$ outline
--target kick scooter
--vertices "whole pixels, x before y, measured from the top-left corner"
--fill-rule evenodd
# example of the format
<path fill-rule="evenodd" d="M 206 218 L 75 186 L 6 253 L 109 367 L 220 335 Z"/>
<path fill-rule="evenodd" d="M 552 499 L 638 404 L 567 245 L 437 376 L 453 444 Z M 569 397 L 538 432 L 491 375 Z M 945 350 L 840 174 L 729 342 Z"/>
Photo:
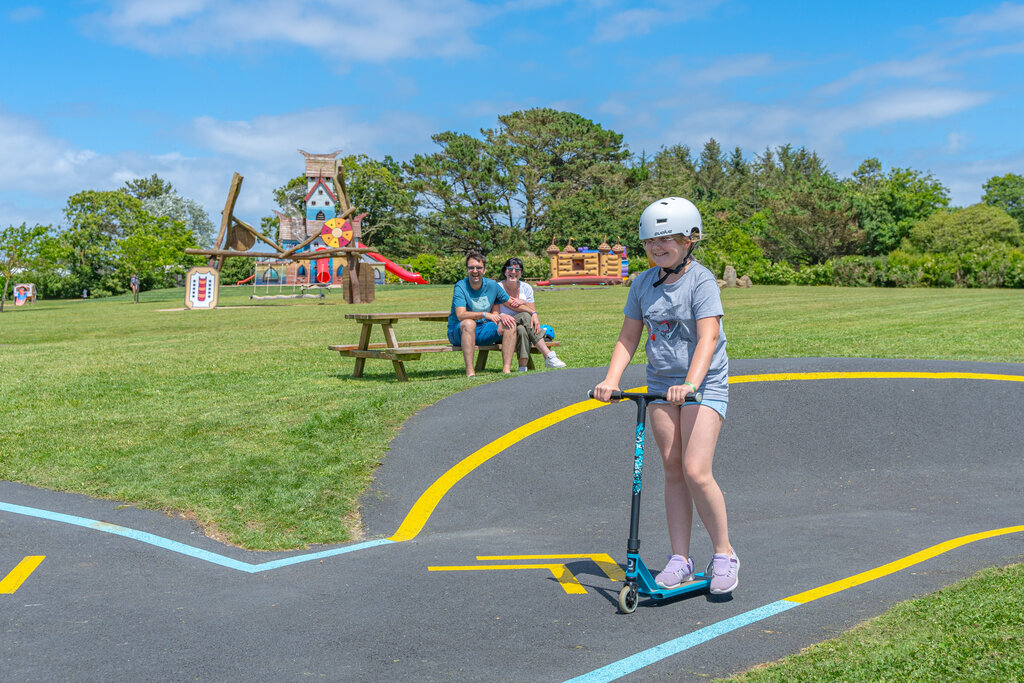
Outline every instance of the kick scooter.
<path fill-rule="evenodd" d="M 626 614 L 634 613 L 641 595 L 656 600 L 662 600 L 709 588 L 712 574 L 711 565 L 703 572 L 696 572 L 692 580 L 670 589 L 663 588 L 655 583 L 654 577 L 639 556 L 639 523 L 647 408 L 648 404 L 656 400 L 665 400 L 665 395 L 660 394 L 614 391 L 611 396 L 612 400 L 628 399 L 637 402 L 637 414 L 630 524 L 627 546 L 626 584 L 620 591 L 618 597 L 619 609 Z M 686 403 L 699 403 L 701 396 L 697 393 L 686 396 Z M 589 391 L 588 396 L 593 399 L 593 392 Z"/>

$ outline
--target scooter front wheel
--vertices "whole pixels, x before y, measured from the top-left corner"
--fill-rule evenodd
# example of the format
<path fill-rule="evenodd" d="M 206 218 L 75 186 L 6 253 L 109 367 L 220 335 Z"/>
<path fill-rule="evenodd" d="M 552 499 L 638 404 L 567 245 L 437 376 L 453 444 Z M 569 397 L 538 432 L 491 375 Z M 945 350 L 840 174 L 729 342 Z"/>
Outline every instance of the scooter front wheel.
<path fill-rule="evenodd" d="M 626 614 L 630 614 L 635 611 L 638 603 L 638 590 L 636 584 L 627 584 L 619 591 L 618 602 L 620 610 Z"/>

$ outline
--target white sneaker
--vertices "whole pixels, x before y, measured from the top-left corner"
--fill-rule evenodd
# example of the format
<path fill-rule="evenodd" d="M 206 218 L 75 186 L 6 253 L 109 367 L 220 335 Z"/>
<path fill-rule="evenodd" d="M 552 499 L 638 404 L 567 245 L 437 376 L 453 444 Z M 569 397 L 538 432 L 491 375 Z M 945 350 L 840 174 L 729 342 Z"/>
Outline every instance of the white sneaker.
<path fill-rule="evenodd" d="M 545 358 L 545 367 L 550 368 L 559 369 L 567 367 L 565 363 L 558 358 L 556 354 L 552 353 L 551 355 Z"/>
<path fill-rule="evenodd" d="M 528 371 L 528 367 L 526 366 L 521 366 L 519 367 L 518 368 L 518 372 L 526 372 Z"/>

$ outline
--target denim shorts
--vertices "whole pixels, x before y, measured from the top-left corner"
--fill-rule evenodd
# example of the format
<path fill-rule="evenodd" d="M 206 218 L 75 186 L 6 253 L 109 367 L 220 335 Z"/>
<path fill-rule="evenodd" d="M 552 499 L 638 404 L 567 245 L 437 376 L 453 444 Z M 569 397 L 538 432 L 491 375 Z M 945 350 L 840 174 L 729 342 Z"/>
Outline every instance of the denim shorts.
<path fill-rule="evenodd" d="M 478 321 L 476 326 L 475 335 L 475 344 L 479 346 L 490 345 L 500 343 L 502 339 L 502 335 L 496 323 L 489 321 Z M 453 346 L 461 346 L 461 329 L 457 327 L 448 330 L 448 339 Z"/>
<path fill-rule="evenodd" d="M 683 407 L 694 405 L 702 405 L 712 409 L 719 413 L 723 420 L 726 418 L 727 406 L 727 401 L 708 399 L 704 399 L 698 404 L 689 403 L 684 405 Z M 667 401 L 657 400 L 652 403 L 667 404 Z"/>
<path fill-rule="evenodd" d="M 723 420 L 726 418 L 727 406 L 727 401 L 708 399 L 703 399 L 699 405 L 707 406 L 719 413 Z"/>

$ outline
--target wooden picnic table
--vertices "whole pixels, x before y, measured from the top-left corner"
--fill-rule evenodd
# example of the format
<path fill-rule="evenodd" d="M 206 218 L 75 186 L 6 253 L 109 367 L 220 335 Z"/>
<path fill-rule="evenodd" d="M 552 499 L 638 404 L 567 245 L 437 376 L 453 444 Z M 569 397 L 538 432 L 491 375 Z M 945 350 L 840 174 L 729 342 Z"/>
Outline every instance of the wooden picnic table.
<path fill-rule="evenodd" d="M 366 358 L 392 361 L 395 373 L 399 381 L 408 381 L 404 361 L 418 360 L 424 353 L 462 351 L 461 347 L 451 345 L 448 338 L 400 341 L 395 332 L 395 325 L 401 320 L 418 320 L 428 322 L 447 322 L 450 311 L 428 311 L 424 312 L 400 312 L 354 313 L 346 314 L 344 318 L 358 321 L 361 325 L 359 341 L 356 345 L 331 345 L 327 349 L 337 351 L 343 356 L 356 358 L 353 378 L 362 377 Z M 477 346 L 476 372 L 485 367 L 489 351 L 501 349 L 500 345 Z M 370 343 L 371 332 L 375 325 L 379 325 L 385 340 L 383 343 Z M 551 341 L 548 346 L 558 346 L 561 342 Z M 533 369 L 532 357 L 527 366 Z M 530 353 L 539 353 L 534 346 Z"/>
<path fill-rule="evenodd" d="M 358 321 L 361 325 L 358 345 L 329 346 L 330 350 L 338 350 L 342 356 L 356 357 L 353 377 L 362 377 L 366 358 L 374 358 L 392 361 L 396 375 L 400 381 L 408 381 L 403 361 L 419 359 L 421 353 L 437 350 L 446 350 L 441 347 L 449 344 L 448 339 L 422 340 L 400 342 L 395 332 L 395 325 L 401 320 L 419 320 L 429 322 L 447 322 L 449 311 L 429 311 L 425 312 L 398 312 L 356 313 L 346 314 L 344 318 Z M 380 325 L 385 343 L 370 343 L 371 332 L 375 325 Z"/>

